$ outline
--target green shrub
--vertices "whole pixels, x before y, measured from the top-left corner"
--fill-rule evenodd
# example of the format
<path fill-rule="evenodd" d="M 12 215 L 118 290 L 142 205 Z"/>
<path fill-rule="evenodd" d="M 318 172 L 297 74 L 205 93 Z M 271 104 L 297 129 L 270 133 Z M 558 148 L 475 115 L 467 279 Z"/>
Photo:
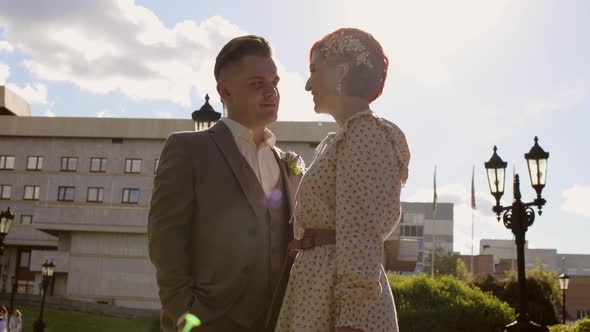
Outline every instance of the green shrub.
<path fill-rule="evenodd" d="M 590 317 L 586 317 L 576 321 L 574 324 L 568 325 L 561 324 L 552 326 L 549 327 L 550 332 L 590 332 Z"/>
<path fill-rule="evenodd" d="M 575 325 L 575 329 L 574 332 L 590 332 L 590 317 L 586 317 L 576 321 Z"/>
<path fill-rule="evenodd" d="M 433 279 L 424 275 L 417 275 L 408 277 L 395 275 L 389 275 L 389 281 L 396 303 L 400 331 L 409 332 L 420 332 L 424 331 L 441 332 L 479 331 L 483 332 L 502 331 L 504 326 L 516 318 L 514 310 L 507 304 L 491 295 L 487 294 L 476 288 L 471 287 L 451 276 L 441 276 Z"/>
<path fill-rule="evenodd" d="M 527 281 L 527 306 L 529 318 L 533 321 L 544 326 L 554 325 L 560 322 L 559 316 L 554 304 L 560 302 L 561 298 L 557 276 L 555 272 L 545 270 L 540 262 L 535 268 L 526 271 Z M 519 306 L 519 290 L 517 274 L 513 271 L 509 271 L 506 279 L 498 281 L 493 277 L 489 275 L 483 278 L 477 278 L 472 284 L 506 302 L 518 312 Z"/>

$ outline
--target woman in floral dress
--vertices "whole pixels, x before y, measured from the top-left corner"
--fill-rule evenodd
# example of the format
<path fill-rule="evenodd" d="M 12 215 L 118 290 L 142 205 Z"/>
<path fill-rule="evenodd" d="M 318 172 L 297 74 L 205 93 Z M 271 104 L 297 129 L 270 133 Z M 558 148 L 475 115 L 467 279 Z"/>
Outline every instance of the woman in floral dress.
<path fill-rule="evenodd" d="M 379 43 L 369 34 L 361 30 L 348 28 L 338 30 L 324 37 L 313 46 L 310 53 L 310 76 L 305 88 L 312 93 L 316 112 L 332 115 L 339 126 L 338 132 L 329 134 L 317 148 L 315 159 L 303 178 L 298 192 L 294 216 L 296 239 L 290 246 L 293 253 L 297 252 L 277 326 L 276 332 L 292 332 L 398 331 L 397 317 L 393 298 L 383 267 L 383 244 L 396 226 L 400 217 L 400 191 L 407 178 L 410 155 L 404 134 L 397 126 L 375 114 L 368 105 L 381 95 L 387 74 L 388 60 Z"/>

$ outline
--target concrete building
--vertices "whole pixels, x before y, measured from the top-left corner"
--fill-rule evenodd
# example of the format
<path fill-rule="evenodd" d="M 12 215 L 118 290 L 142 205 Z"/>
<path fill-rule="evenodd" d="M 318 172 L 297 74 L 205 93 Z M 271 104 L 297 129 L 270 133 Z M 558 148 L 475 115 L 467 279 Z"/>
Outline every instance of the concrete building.
<path fill-rule="evenodd" d="M 401 257 L 402 259 L 398 262 L 386 262 L 385 267 L 390 270 L 399 272 L 414 273 L 427 272 L 432 264 L 432 249 L 435 248 L 436 255 L 450 256 L 453 252 L 453 203 L 438 203 L 436 213 L 434 213 L 432 203 L 402 202 L 402 216 L 399 225 L 389 239 L 398 241 L 401 247 L 397 251 L 393 244 L 385 243 L 385 250 L 390 253 L 387 257 Z M 434 264 L 436 268 L 436 259 Z"/>
<path fill-rule="evenodd" d="M 17 217 L 6 239 L 6 251 L 0 259 L 1 274 L 6 276 L 9 291 L 11 276 L 16 276 L 19 293 L 39 293 L 41 265 L 47 260 L 53 260 L 56 267 L 54 280 L 48 294 L 78 300 L 104 303 L 133 308 L 158 309 L 159 305 L 154 269 L 148 259 L 146 226 L 154 174 L 162 146 L 167 136 L 174 131 L 193 131 L 195 126 L 193 120 L 153 119 L 31 117 L 29 107 L 21 98 L 0 87 L 0 139 L 0 210 L 10 206 Z M 314 159 L 315 148 L 328 132 L 337 130 L 335 123 L 298 122 L 277 122 L 270 126 L 278 139 L 277 145 L 284 150 L 291 149 L 297 152 L 309 163 Z M 426 237 L 433 221 L 427 212 L 423 213 L 420 203 L 404 203 L 404 216 L 424 226 L 425 231 L 418 236 L 405 229 L 400 233 L 400 227 L 387 243 L 389 248 L 396 248 L 395 252 L 386 252 L 386 262 L 409 262 L 410 270 L 414 270 L 419 249 L 418 240 Z M 443 204 L 439 204 L 443 226 L 436 244 L 452 250 L 452 206 L 448 212 Z M 447 232 L 449 218 L 451 222 L 451 231 Z"/>
<path fill-rule="evenodd" d="M 525 244 L 525 268 L 528 269 L 532 268 L 539 263 L 543 264 L 544 268 L 561 273 L 565 273 L 572 276 L 590 276 L 590 255 L 557 253 L 557 249 L 532 249 L 528 247 L 528 241 Z M 516 246 L 514 240 L 500 240 L 482 239 L 480 242 L 480 254 L 485 255 L 490 255 L 494 257 L 494 271 L 498 274 L 503 274 L 507 270 L 512 269 L 516 270 Z"/>

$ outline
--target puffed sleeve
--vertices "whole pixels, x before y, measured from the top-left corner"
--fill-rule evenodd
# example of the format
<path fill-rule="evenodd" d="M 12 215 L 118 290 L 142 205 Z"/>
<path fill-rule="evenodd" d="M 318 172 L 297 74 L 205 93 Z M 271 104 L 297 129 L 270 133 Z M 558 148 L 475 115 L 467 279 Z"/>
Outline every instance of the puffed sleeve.
<path fill-rule="evenodd" d="M 400 192 L 404 179 L 400 171 L 399 157 L 396 153 L 396 139 L 391 128 L 378 119 L 370 116 L 364 116 L 347 121 L 337 142 L 336 217 L 336 255 L 337 277 L 335 296 L 337 307 L 336 326 L 366 329 L 367 322 L 371 317 L 371 308 L 380 297 L 382 291 L 380 281 L 383 258 L 383 242 L 393 229 L 399 220 L 400 212 Z"/>

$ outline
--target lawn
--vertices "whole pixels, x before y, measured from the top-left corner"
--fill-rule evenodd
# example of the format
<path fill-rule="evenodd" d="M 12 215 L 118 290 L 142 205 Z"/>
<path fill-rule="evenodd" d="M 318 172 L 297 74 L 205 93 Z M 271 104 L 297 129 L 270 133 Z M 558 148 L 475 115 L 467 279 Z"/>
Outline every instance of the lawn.
<path fill-rule="evenodd" d="M 110 332 L 115 331 L 138 332 L 155 332 L 159 331 L 159 322 L 156 317 L 150 320 L 138 320 L 118 318 L 113 317 L 67 310 L 58 310 L 47 308 L 44 311 L 43 319 L 45 323 L 45 332 Z M 29 332 L 33 331 L 33 322 L 38 319 L 39 311 L 39 307 L 35 306 L 17 306 L 23 315 L 24 332 Z"/>

